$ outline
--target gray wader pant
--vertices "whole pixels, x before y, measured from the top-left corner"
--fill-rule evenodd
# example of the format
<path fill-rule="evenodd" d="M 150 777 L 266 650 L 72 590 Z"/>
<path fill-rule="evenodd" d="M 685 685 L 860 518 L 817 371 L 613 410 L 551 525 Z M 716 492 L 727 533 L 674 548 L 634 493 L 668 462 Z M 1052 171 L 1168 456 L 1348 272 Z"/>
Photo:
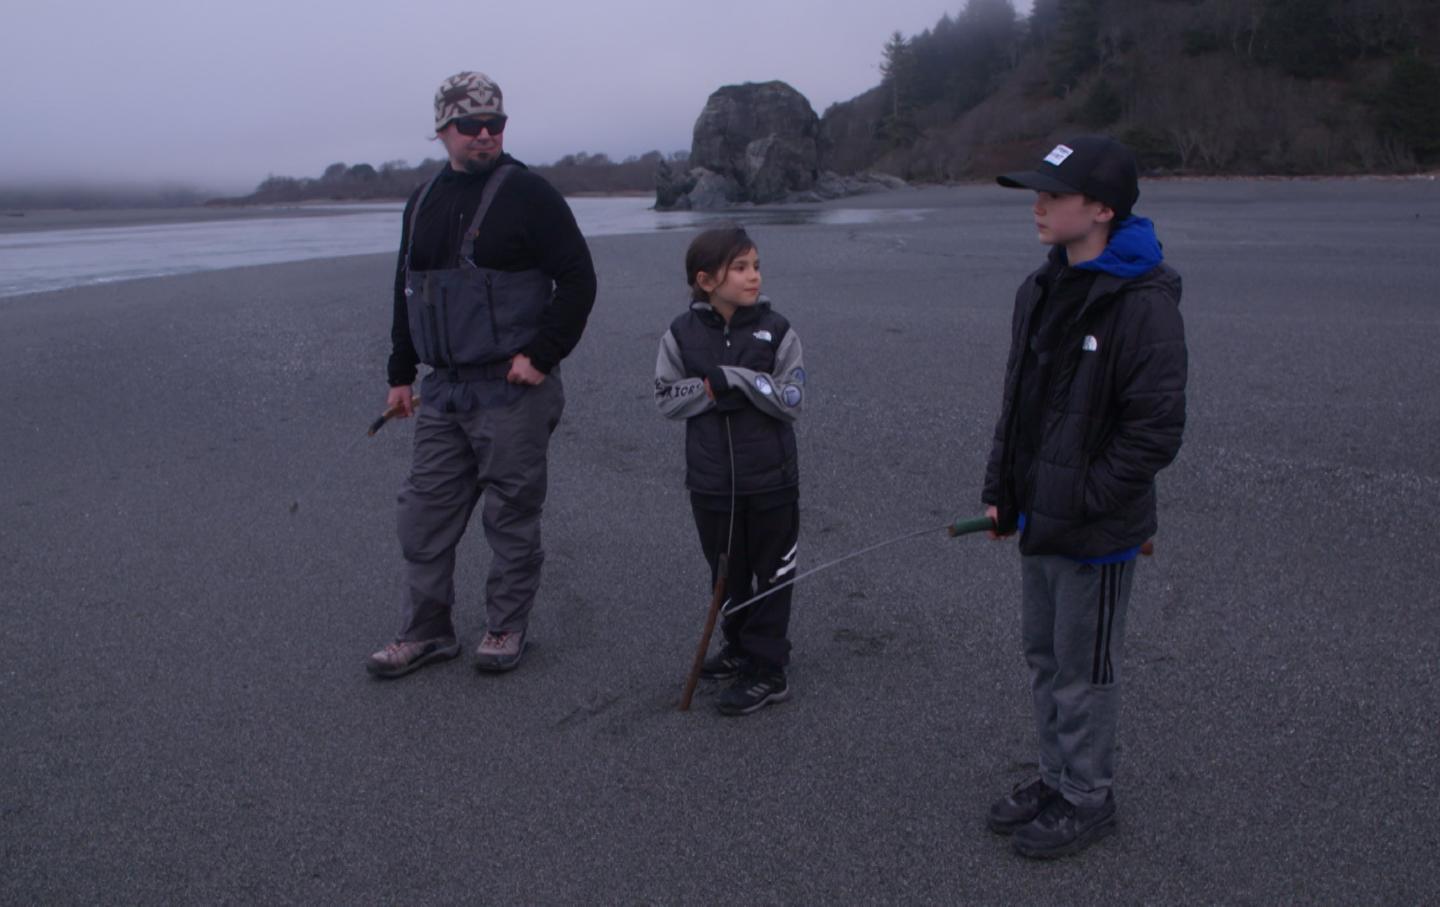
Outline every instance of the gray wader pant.
<path fill-rule="evenodd" d="M 486 589 L 487 627 L 491 632 L 524 631 L 537 594 L 544 554 L 541 542 L 541 517 L 547 490 L 547 454 L 549 440 L 563 413 L 564 395 L 558 367 L 538 386 L 507 385 L 503 378 L 466 388 L 477 395 L 479 405 L 458 412 L 443 412 L 424 405 L 417 414 L 412 470 L 398 497 L 398 532 L 405 564 L 402 641 L 455 635 L 453 624 L 455 550 L 478 502 L 486 537 L 493 554 Z"/>
<path fill-rule="evenodd" d="M 1022 556 L 1022 635 L 1025 656 L 1030 674 L 1033 705 L 1040 752 L 1039 763 L 1041 778 L 1077 806 L 1097 806 L 1104 802 L 1113 782 L 1119 702 L 1118 672 L 1135 561 L 1105 565 L 1085 565 L 1060 556 Z"/>

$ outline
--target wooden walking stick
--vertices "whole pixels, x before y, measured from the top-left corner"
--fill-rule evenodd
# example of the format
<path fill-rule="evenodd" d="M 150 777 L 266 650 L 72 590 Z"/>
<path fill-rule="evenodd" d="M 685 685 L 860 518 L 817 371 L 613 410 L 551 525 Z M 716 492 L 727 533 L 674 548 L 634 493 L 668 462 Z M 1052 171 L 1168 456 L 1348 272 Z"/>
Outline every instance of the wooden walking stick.
<path fill-rule="evenodd" d="M 367 437 L 373 437 L 389 420 L 398 416 L 403 412 L 403 408 L 399 404 L 395 404 L 384 411 L 369 427 L 367 433 Z M 412 409 L 420 404 L 420 396 L 414 396 L 411 400 Z"/>
<path fill-rule="evenodd" d="M 695 690 L 725 594 L 728 571 L 728 554 L 723 552 L 718 555 L 717 577 L 711 602 L 709 606 L 701 640 L 686 682 L 679 707 L 681 711 L 689 711 Z"/>

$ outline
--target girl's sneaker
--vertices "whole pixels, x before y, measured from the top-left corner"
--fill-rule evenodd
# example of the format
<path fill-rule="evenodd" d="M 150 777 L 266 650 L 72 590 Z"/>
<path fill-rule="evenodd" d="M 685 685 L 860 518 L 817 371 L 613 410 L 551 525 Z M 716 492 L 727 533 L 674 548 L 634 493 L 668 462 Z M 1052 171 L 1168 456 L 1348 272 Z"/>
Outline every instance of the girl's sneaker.
<path fill-rule="evenodd" d="M 721 714 L 734 716 L 750 714 L 772 703 L 784 702 L 790 697 L 785 673 L 778 671 L 768 671 L 743 675 L 720 695 L 718 705 Z"/>
<path fill-rule="evenodd" d="M 732 679 L 745 673 L 751 668 L 752 663 L 750 658 L 742 653 L 731 653 L 723 650 L 704 661 L 699 675 L 701 679 L 716 681 Z"/>

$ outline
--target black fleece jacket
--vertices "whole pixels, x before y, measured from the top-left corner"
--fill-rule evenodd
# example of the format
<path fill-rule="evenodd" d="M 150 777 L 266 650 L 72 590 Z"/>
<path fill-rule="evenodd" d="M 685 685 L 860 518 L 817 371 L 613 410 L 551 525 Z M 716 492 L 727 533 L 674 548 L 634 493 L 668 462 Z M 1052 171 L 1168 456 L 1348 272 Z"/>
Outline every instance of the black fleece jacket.
<path fill-rule="evenodd" d="M 578 343 L 595 300 L 597 283 L 589 249 L 564 198 L 542 177 L 526 168 L 512 174 L 498 192 L 472 249 L 475 265 L 509 272 L 540 269 L 557 284 L 553 301 L 547 306 L 536 339 L 523 352 L 537 369 L 548 374 Z M 418 220 L 410 267 L 416 271 L 456 267 L 463 234 L 475 213 L 491 171 L 476 175 L 447 168 L 426 198 Z M 394 286 L 392 348 L 387 367 L 390 386 L 407 386 L 416 379 L 418 359 L 410 334 L 404 293 L 406 250 L 410 243 L 409 224 L 423 184 L 410 197 L 405 208 Z M 497 164 L 520 162 L 505 154 Z"/>

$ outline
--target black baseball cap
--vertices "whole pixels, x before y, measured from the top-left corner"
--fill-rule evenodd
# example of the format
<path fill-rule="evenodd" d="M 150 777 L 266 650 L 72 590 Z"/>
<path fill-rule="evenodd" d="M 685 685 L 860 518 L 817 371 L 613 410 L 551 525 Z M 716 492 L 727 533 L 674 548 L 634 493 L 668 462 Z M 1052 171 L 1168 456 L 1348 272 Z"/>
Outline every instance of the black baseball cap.
<path fill-rule="evenodd" d="M 1134 153 L 1124 144 L 1105 136 L 1079 136 L 1056 145 L 1033 170 L 1009 173 L 997 177 L 997 184 L 1009 188 L 1023 188 L 1060 194 L 1080 193 L 1102 202 L 1115 212 L 1117 221 L 1129 215 L 1139 197 L 1138 169 Z"/>

